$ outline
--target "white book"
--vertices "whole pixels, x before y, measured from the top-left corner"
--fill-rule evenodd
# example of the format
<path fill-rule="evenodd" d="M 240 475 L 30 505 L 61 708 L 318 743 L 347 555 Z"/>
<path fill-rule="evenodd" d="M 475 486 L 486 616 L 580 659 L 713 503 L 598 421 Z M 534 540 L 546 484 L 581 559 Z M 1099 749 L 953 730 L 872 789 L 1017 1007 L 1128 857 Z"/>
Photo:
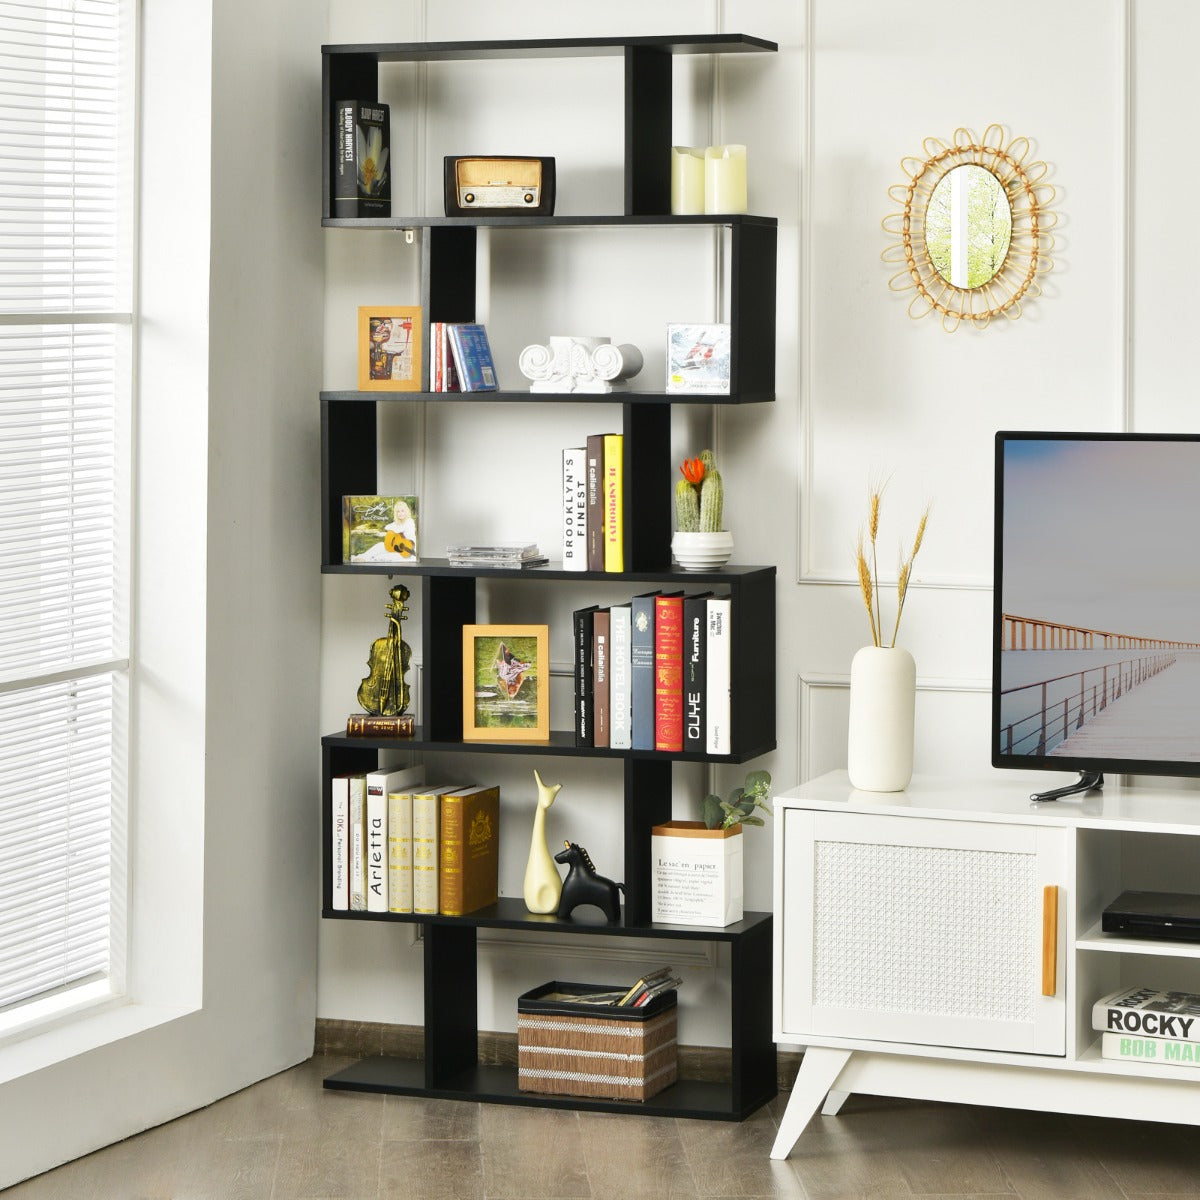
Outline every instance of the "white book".
<path fill-rule="evenodd" d="M 397 769 L 382 769 L 366 774 L 365 859 L 365 880 L 366 910 L 372 912 L 389 912 L 389 847 L 388 838 L 389 794 L 393 791 L 421 782 L 425 776 L 423 766 Z"/>
<path fill-rule="evenodd" d="M 388 797 L 388 893 L 389 911 L 395 913 L 413 913 L 412 829 L 412 790 L 393 790 Z"/>
<path fill-rule="evenodd" d="M 1118 1058 L 1130 1061 L 1149 1062 L 1170 1066 L 1200 1067 L 1200 1045 L 1191 1041 L 1108 1032 L 1104 1032 L 1101 1037 L 1101 1053 L 1103 1058 Z"/>
<path fill-rule="evenodd" d="M 587 569 L 586 520 L 587 509 L 586 498 L 586 450 L 582 447 L 572 447 L 562 451 L 563 514 L 562 564 L 564 570 L 583 571 Z"/>
<path fill-rule="evenodd" d="M 349 776 L 334 776 L 331 781 L 331 830 L 332 910 L 347 911 L 349 907 L 349 866 L 350 858 L 349 835 Z"/>
<path fill-rule="evenodd" d="M 350 841 L 349 868 L 349 907 L 351 911 L 366 911 L 366 775 L 354 775 L 349 777 L 349 819 Z"/>
<path fill-rule="evenodd" d="M 1200 1043 L 1200 995 L 1181 991 L 1166 991 L 1145 987 L 1131 987 L 1118 990 L 1097 1001 L 1092 1008 L 1092 1025 L 1095 1030 L 1180 1040 Z"/>
<path fill-rule="evenodd" d="M 632 631 L 631 604 L 610 606 L 609 669 L 610 699 L 610 748 L 615 749 L 630 749 L 632 744 L 631 677 L 631 641 Z"/>
<path fill-rule="evenodd" d="M 439 873 L 440 797 L 443 792 L 455 790 L 456 784 L 414 790 L 412 802 L 412 839 L 413 887 L 414 896 L 413 911 L 418 914 L 437 915 L 439 911 Z"/>
<path fill-rule="evenodd" d="M 731 754 L 730 719 L 731 647 L 731 612 L 732 602 L 730 597 L 711 597 L 707 599 L 706 616 L 706 747 L 709 754 Z"/>

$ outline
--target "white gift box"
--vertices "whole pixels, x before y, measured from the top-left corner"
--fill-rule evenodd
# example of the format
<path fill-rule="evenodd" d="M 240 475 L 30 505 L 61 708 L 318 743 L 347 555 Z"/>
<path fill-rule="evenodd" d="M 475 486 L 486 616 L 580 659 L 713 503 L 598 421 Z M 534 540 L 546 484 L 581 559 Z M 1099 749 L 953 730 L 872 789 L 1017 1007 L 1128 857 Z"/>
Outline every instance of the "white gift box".
<path fill-rule="evenodd" d="M 728 829 L 708 829 L 700 821 L 672 821 L 652 828 L 652 921 L 656 923 L 725 927 L 743 919 L 743 850 L 742 825 L 736 825 Z"/>

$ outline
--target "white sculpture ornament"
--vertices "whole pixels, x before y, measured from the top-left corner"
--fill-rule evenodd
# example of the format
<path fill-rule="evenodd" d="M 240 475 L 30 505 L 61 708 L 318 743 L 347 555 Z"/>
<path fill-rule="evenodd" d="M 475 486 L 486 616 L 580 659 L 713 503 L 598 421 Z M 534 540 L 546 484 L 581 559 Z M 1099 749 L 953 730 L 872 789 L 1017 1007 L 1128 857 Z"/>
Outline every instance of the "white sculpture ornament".
<path fill-rule="evenodd" d="M 535 770 L 534 775 L 538 790 L 538 800 L 534 819 L 529 856 L 524 879 L 523 896 L 527 911 L 536 914 L 551 914 L 557 911 L 562 889 L 562 881 L 547 845 L 545 834 L 545 816 L 561 788 L 562 784 L 546 785 Z"/>
<path fill-rule="evenodd" d="M 525 347 L 519 357 L 519 370 L 532 381 L 530 391 L 536 393 L 561 393 L 568 392 L 604 394 L 627 389 L 628 380 L 640 372 L 643 366 L 642 352 L 632 344 L 613 345 L 607 337 L 551 336 L 548 345 L 535 344 Z"/>

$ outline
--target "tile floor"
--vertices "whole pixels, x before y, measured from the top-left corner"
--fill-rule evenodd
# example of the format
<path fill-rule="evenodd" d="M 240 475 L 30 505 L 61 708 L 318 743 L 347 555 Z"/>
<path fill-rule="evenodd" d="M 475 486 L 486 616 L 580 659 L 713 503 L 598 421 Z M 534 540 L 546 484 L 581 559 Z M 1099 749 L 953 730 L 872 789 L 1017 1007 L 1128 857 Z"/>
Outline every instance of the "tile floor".
<path fill-rule="evenodd" d="M 815 1118 L 786 1163 L 767 1157 L 787 1095 L 742 1124 L 582 1113 L 325 1091 L 320 1079 L 351 1060 L 323 1055 L 199 1111 L 9 1189 L 4 1200 L 268 1200 L 314 1198 L 428 1200 L 538 1200 L 563 1197 L 619 1200 L 762 1197 L 975 1200 L 1200 1200 L 1200 1138 L 1192 1128 L 852 1096 L 837 1118 Z"/>

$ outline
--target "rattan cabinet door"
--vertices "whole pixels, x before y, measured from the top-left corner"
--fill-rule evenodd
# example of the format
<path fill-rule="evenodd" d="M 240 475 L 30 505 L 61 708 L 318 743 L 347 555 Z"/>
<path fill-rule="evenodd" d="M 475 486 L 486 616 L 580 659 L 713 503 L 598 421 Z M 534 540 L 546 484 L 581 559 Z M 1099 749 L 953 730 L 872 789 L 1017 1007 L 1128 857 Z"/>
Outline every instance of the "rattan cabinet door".
<path fill-rule="evenodd" d="M 1068 829 L 962 820 L 788 809 L 784 810 L 782 1033 L 800 1043 L 809 1035 L 1059 1055 L 1065 1054 L 1065 931 Z"/>

